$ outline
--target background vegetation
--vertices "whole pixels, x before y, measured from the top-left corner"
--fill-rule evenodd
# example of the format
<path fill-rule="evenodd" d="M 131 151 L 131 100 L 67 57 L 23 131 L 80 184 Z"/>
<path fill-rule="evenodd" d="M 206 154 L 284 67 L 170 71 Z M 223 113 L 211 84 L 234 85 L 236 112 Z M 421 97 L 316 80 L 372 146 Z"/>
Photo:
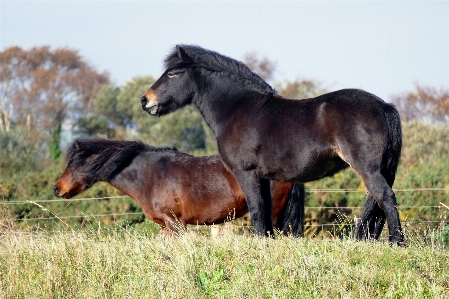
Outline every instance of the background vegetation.
<path fill-rule="evenodd" d="M 63 227 L 78 228 L 110 226 L 115 227 L 124 227 L 144 221 L 140 208 L 132 199 L 124 197 L 117 190 L 103 183 L 96 184 L 77 198 L 99 198 L 95 200 L 58 201 L 52 194 L 53 184 L 64 169 L 63 153 L 66 145 L 75 136 L 96 136 L 121 139 L 141 139 L 155 146 L 175 146 L 181 151 L 196 155 L 209 155 L 217 153 L 215 139 L 197 111 L 190 106 L 162 118 L 150 117 L 142 111 L 139 100 L 142 94 L 156 80 L 151 76 L 134 77 L 123 86 L 117 86 L 110 82 L 108 74 L 98 72 L 73 50 L 38 47 L 28 50 L 13 47 L 0 52 L 0 196 L 4 207 L 16 222 L 16 226 L 25 231 L 42 230 L 55 230 Z M 447 232 L 446 211 L 440 203 L 448 204 L 449 176 L 447 172 L 449 164 L 449 91 L 416 84 L 415 91 L 407 91 L 388 99 L 397 105 L 403 119 L 403 151 L 395 185 L 401 220 L 427 222 L 416 228 L 418 233 L 424 235 L 436 228 Z M 355 216 L 359 216 L 364 196 L 364 188 L 361 182 L 351 170 L 346 170 L 330 178 L 307 184 L 306 213 L 306 227 L 308 236 L 346 235 Z M 329 88 L 319 81 L 301 78 L 293 81 L 271 82 L 281 95 L 291 98 L 308 98 L 327 92 Z M 277 64 L 264 57 L 260 58 L 256 52 L 249 52 L 242 58 L 246 64 L 269 82 Z M 339 189 L 339 192 L 319 192 L 320 189 Z M 332 222 L 338 226 L 326 226 Z M 439 190 L 417 190 L 423 188 Z"/>

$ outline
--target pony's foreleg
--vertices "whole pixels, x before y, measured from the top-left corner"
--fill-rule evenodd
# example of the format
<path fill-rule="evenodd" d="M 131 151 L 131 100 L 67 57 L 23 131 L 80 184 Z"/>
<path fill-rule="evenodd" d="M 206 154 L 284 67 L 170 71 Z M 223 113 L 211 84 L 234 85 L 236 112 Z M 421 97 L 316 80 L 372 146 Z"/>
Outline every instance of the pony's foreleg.
<path fill-rule="evenodd" d="M 162 231 L 166 236 L 171 237 L 173 236 L 173 231 L 169 229 L 165 226 L 161 226 Z"/>
<path fill-rule="evenodd" d="M 165 220 L 164 231 L 167 235 L 176 236 L 180 236 L 186 233 L 187 231 L 187 227 L 185 222 L 179 219 L 173 214 L 172 216 L 167 216 Z"/>
<path fill-rule="evenodd" d="M 386 218 L 384 211 L 380 207 L 371 194 L 368 194 L 366 198 L 365 204 L 362 213 L 360 222 L 357 225 L 355 231 L 355 236 L 357 240 L 378 239 L 382 231 Z"/>
<path fill-rule="evenodd" d="M 234 174 L 244 194 L 253 223 L 255 236 L 274 236 L 272 221 L 271 216 L 272 205 L 270 189 L 270 180 L 258 178 L 254 173 L 241 171 Z"/>

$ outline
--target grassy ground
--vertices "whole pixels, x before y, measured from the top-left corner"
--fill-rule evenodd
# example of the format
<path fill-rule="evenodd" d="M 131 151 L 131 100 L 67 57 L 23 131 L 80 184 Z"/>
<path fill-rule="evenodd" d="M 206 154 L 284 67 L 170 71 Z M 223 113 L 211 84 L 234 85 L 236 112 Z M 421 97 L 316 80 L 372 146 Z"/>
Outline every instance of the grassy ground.
<path fill-rule="evenodd" d="M 76 232 L 27 234 L 11 231 L 0 236 L 0 298 L 449 298 L 449 250 L 439 247 L 412 241 L 407 249 L 392 247 L 380 242 L 355 242 L 351 240 L 334 240 L 294 239 L 281 236 L 274 240 L 240 236 L 230 233 L 211 238 L 195 232 L 184 233 L 177 238 L 122 230 L 116 233 L 94 232 Z"/>

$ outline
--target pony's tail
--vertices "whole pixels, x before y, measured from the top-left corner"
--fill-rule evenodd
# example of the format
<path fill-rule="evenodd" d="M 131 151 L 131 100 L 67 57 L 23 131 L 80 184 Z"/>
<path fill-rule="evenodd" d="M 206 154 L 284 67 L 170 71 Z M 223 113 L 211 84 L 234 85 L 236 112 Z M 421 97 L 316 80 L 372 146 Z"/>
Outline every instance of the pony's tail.
<path fill-rule="evenodd" d="M 401 154 L 402 146 L 402 135 L 401 122 L 400 117 L 398 112 L 394 106 L 390 104 L 386 104 L 384 107 L 384 111 L 386 118 L 388 129 L 388 143 L 387 147 L 384 152 L 381 172 L 385 179 L 391 188 L 395 180 L 396 172 L 398 167 Z"/>
<path fill-rule="evenodd" d="M 302 237 L 304 234 L 304 217 L 305 195 L 305 191 L 304 186 L 301 182 L 297 184 L 293 184 L 290 194 L 280 214 L 279 214 L 276 226 L 277 227 L 282 230 L 283 234 L 287 235 L 291 235 L 295 237 Z"/>

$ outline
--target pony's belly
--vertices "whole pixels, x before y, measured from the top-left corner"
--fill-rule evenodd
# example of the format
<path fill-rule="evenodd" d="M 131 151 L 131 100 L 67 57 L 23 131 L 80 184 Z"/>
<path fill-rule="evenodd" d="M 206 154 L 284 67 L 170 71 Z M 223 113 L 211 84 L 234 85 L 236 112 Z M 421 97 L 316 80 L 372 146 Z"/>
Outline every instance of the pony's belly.
<path fill-rule="evenodd" d="M 248 212 L 248 208 L 243 193 L 240 188 L 233 193 L 228 190 L 225 192 L 220 192 L 217 190 L 212 194 L 205 195 L 198 197 L 194 200 L 185 201 L 183 207 L 183 216 L 188 224 L 197 224 L 201 225 L 205 224 L 208 225 L 222 223 L 229 219 L 238 218 L 242 216 Z"/>
<path fill-rule="evenodd" d="M 305 163 L 298 162 L 296 163 L 291 163 L 289 166 L 272 170 L 271 172 L 266 170 L 262 172 L 262 177 L 278 181 L 300 182 L 304 183 L 321 179 L 325 177 L 331 176 L 340 171 L 348 167 L 349 165 L 339 157 L 333 157 L 331 158 L 323 159 L 319 159 Z"/>
<path fill-rule="evenodd" d="M 336 173 L 348 167 L 349 166 L 346 162 L 341 159 L 336 157 L 337 158 L 330 159 L 321 163 L 316 163 L 305 168 L 294 180 L 295 181 L 304 182 L 308 182 L 318 180 L 327 177 L 332 176 Z"/>
<path fill-rule="evenodd" d="M 201 225 L 206 225 L 219 224 L 241 217 L 248 212 L 248 209 L 245 201 L 240 205 L 224 207 L 217 207 L 221 209 L 216 209 L 216 207 L 202 208 L 201 213 L 198 213 L 198 210 L 194 211 L 191 213 L 186 212 L 190 215 L 186 220 L 186 224 Z"/>

